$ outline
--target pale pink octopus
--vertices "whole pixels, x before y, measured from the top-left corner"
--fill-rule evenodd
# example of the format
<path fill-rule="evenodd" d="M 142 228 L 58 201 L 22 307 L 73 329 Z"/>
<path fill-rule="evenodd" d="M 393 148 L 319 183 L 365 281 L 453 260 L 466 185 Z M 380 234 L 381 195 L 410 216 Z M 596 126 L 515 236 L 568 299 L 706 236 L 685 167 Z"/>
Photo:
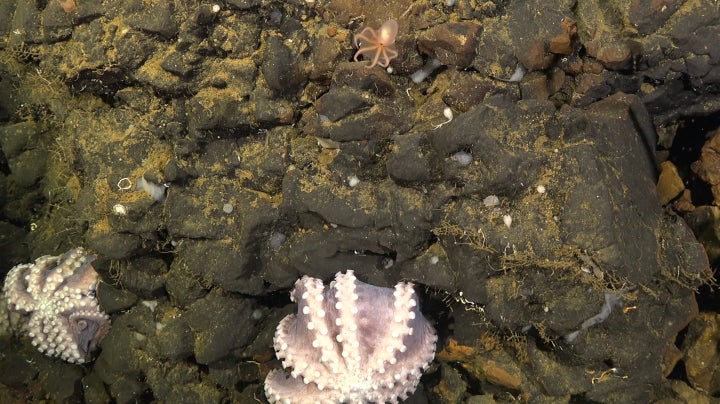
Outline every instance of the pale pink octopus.
<path fill-rule="evenodd" d="M 373 68 L 376 64 L 382 67 L 387 67 L 392 59 L 396 58 L 398 54 L 394 44 L 398 31 L 398 22 L 394 19 L 390 19 L 382 25 L 378 31 L 368 27 L 363 28 L 359 33 L 354 36 L 354 44 L 358 49 L 353 59 L 358 62 L 358 56 L 362 55 L 372 61 L 366 68 Z"/>

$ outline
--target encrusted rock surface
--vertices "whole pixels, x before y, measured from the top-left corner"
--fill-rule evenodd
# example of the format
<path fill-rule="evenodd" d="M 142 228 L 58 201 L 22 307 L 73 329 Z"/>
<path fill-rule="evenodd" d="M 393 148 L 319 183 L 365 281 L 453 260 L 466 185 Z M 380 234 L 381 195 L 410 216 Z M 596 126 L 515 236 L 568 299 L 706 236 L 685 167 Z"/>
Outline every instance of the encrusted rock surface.
<path fill-rule="evenodd" d="M 81 367 L 41 355 L 26 338 L 0 337 L 0 363 L 3 391 L 18 401 L 250 401 L 263 396 L 265 375 L 278 367 L 272 338 L 281 319 L 296 310 L 286 296 L 297 280 L 307 276 L 329 282 L 337 271 L 351 270 L 366 283 L 385 288 L 412 281 L 427 319 L 437 327 L 439 355 L 425 372 L 412 399 L 479 402 L 491 395 L 530 401 L 600 401 L 643 402 L 671 397 L 699 398 L 707 370 L 691 364 L 702 378 L 684 377 L 682 350 L 702 353 L 701 344 L 676 346 L 676 338 L 698 312 L 717 313 L 717 293 L 706 289 L 720 254 L 713 141 L 719 122 L 720 11 L 713 0 L 604 2 L 563 0 L 434 2 L 365 0 L 179 2 L 158 4 L 139 0 L 78 1 L 69 14 L 55 1 L 2 3 L 0 25 L 0 240 L 0 274 L 42 255 L 85 244 L 98 258 L 92 263 L 103 283 L 97 294 L 114 322 L 94 362 Z M 376 27 L 390 19 L 398 20 L 397 56 L 386 69 L 353 62 L 353 35 L 364 26 Z M 444 63 L 417 84 L 409 76 L 424 66 L 431 55 Z M 695 321 L 692 334 L 710 347 L 715 337 Z M 660 183 L 661 206 L 655 193 L 662 162 L 677 169 Z M 140 177 L 164 194 L 158 200 L 136 185 Z"/>

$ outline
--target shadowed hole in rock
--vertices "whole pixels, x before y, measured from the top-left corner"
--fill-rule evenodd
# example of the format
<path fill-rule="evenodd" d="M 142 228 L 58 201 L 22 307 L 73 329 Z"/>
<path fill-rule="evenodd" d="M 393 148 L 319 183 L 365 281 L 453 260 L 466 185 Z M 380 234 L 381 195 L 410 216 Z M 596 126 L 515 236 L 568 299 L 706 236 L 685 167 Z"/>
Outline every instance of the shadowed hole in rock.
<path fill-rule="evenodd" d="M 703 146 L 709 138 L 720 125 L 720 114 L 713 114 L 705 117 L 689 117 L 681 121 L 675 133 L 670 151 L 670 161 L 676 165 L 688 188 L 691 192 L 694 205 L 698 206 L 711 204 L 713 199 L 709 184 L 703 181 L 694 174 L 690 166 L 700 158 L 700 154 Z"/>

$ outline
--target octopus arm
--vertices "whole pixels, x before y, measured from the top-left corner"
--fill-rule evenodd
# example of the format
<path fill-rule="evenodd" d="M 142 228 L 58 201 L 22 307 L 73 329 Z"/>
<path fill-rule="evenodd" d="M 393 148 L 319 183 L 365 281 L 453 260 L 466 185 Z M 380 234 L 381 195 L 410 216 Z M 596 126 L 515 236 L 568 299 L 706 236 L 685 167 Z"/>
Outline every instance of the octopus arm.
<path fill-rule="evenodd" d="M 273 370 L 268 375 L 265 381 L 264 386 L 266 396 L 271 403 L 336 403 L 341 402 L 342 398 L 336 391 L 327 389 L 321 390 L 313 383 L 304 383 L 301 377 L 295 377 L 279 370 Z"/>

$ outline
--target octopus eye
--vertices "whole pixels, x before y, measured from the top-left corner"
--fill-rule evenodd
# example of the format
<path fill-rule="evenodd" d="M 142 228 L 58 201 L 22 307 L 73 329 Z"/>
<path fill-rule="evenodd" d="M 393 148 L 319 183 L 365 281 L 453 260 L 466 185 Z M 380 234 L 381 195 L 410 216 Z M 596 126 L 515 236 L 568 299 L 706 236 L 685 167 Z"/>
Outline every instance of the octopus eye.
<path fill-rule="evenodd" d="M 70 322 L 74 336 L 74 341 L 77 345 L 82 355 L 87 355 L 93 348 L 98 341 L 96 340 L 97 336 L 96 335 L 101 326 L 98 322 L 91 318 L 77 318 L 76 321 L 70 320 Z"/>
<path fill-rule="evenodd" d="M 84 319 L 82 319 L 78 321 L 75 326 L 76 330 L 80 331 L 85 330 L 88 326 L 88 324 L 86 320 Z"/>

